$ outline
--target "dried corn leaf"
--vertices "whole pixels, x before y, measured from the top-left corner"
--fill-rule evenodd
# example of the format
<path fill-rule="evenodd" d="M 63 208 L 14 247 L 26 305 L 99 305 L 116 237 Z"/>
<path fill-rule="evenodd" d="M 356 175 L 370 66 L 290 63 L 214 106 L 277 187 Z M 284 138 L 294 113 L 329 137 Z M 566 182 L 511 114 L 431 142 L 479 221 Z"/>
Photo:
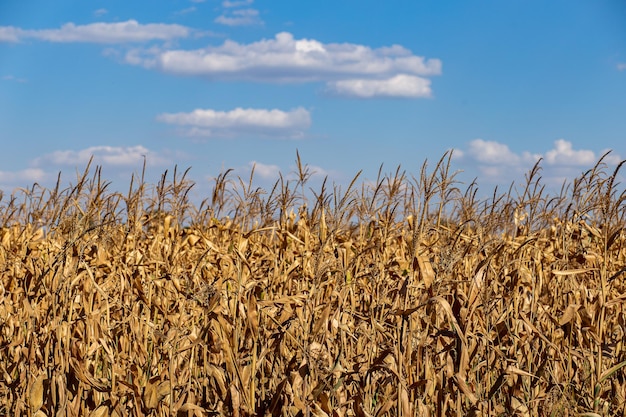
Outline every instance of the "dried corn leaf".
<path fill-rule="evenodd" d="M 35 380 L 31 386 L 29 393 L 28 404 L 30 408 L 33 413 L 38 411 L 43 405 L 44 399 L 44 384 L 46 380 L 46 374 L 42 372 Z"/>
<path fill-rule="evenodd" d="M 70 360 L 70 365 L 72 369 L 75 373 L 79 380 L 86 384 L 89 388 L 94 389 L 101 392 L 106 392 L 110 390 L 110 386 L 109 381 L 99 378 L 94 377 L 91 373 L 86 370 L 83 365 L 78 362 L 73 356 Z"/>
<path fill-rule="evenodd" d="M 145 407 L 149 409 L 156 409 L 161 401 L 170 393 L 171 384 L 170 381 L 161 381 L 161 383 L 157 380 L 153 382 L 149 382 L 144 389 L 143 399 Z"/>
<path fill-rule="evenodd" d="M 430 289 L 435 279 L 435 273 L 429 259 L 425 256 L 421 255 L 417 256 L 417 260 L 421 278 L 424 282 L 425 288 Z"/>
<path fill-rule="evenodd" d="M 597 271 L 599 269 L 595 268 L 582 268 L 582 269 L 560 270 L 552 270 L 552 273 L 557 276 L 564 276 L 581 274 L 593 271 Z"/>
<path fill-rule="evenodd" d="M 580 305 L 578 304 L 572 304 L 567 307 L 567 308 L 563 314 L 563 315 L 559 321 L 559 325 L 562 326 L 570 322 L 575 318 L 580 307 Z"/>
<path fill-rule="evenodd" d="M 109 407 L 105 405 L 101 405 L 90 413 L 88 417 L 108 417 L 109 415 Z"/>

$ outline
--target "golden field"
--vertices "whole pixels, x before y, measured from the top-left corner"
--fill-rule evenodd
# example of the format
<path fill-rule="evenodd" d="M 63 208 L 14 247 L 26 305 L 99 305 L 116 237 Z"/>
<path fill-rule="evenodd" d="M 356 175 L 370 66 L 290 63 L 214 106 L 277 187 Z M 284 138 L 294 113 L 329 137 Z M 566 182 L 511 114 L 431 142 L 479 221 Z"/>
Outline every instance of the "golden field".
<path fill-rule="evenodd" d="M 281 178 L 271 190 L 254 188 L 252 179 L 235 179 L 228 170 L 216 179 L 208 199 L 196 206 L 190 203 L 191 183 L 176 170 L 152 187 L 136 177 L 127 193 L 110 192 L 98 169 L 87 168 L 68 189 L 35 187 L 0 199 L 0 415 L 49 416 L 472 416 L 626 416 L 626 196 L 617 179 L 621 165 L 610 170 L 602 161 L 554 194 L 546 193 L 538 164 L 521 184 L 480 199 L 476 184 L 461 186 L 450 171 L 450 153 L 413 176 L 399 169 L 360 186 L 358 174 L 346 190 L 325 184 L 318 190 L 308 190 L 311 171 L 297 159 L 298 171 L 292 181 Z"/>

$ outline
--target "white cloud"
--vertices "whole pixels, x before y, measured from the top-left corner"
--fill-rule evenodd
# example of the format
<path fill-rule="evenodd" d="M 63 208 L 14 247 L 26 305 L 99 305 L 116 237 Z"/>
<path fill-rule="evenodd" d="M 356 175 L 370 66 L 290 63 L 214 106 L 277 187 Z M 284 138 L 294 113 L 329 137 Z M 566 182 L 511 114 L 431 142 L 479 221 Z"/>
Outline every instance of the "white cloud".
<path fill-rule="evenodd" d="M 526 151 L 518 153 L 513 152 L 506 144 L 495 141 L 487 141 L 480 139 L 470 141 L 466 150 L 454 150 L 455 160 L 472 165 L 480 172 L 482 179 L 492 182 L 500 183 L 514 180 L 518 181 L 539 159 L 543 159 L 542 164 L 542 177 L 548 182 L 554 184 L 561 184 L 564 179 L 577 177 L 582 170 L 592 167 L 607 150 L 602 151 L 597 153 L 591 150 L 580 149 L 576 150 L 571 142 L 561 139 L 555 140 L 553 148 L 543 153 L 533 153 Z M 618 154 L 610 153 L 603 161 L 608 164 L 618 164 L 622 159 Z"/>
<path fill-rule="evenodd" d="M 230 26 L 239 26 L 262 25 L 264 22 L 259 18 L 259 14 L 258 10 L 249 8 L 250 9 L 245 9 L 235 10 L 229 13 L 222 14 L 215 19 L 214 22 L 225 25 Z"/>
<path fill-rule="evenodd" d="M 134 49 L 128 52 L 126 58 L 127 63 L 179 75 L 192 75 L 222 80 L 248 80 L 266 82 L 305 82 L 326 81 L 330 90 L 361 91 L 367 89 L 385 93 L 384 95 L 397 94 L 405 98 L 408 93 L 397 85 L 408 87 L 412 96 L 423 96 L 429 87 L 420 78 L 441 74 L 441 61 L 437 59 L 425 59 L 398 45 L 374 49 L 364 45 L 344 43 L 323 43 L 313 39 L 295 39 L 289 32 L 281 32 L 271 39 L 266 39 L 248 44 L 241 44 L 227 39 L 221 46 L 192 50 L 178 50 Z M 354 87 L 354 80 L 374 80 L 379 83 L 360 83 L 368 87 Z"/>
<path fill-rule="evenodd" d="M 194 6 L 192 6 L 175 12 L 176 15 L 183 15 L 195 12 L 198 9 Z"/>
<path fill-rule="evenodd" d="M 264 164 L 256 161 L 252 161 L 249 163 L 249 167 L 251 170 L 253 166 L 255 175 L 267 180 L 274 180 L 278 178 L 280 173 L 280 168 L 278 165 Z"/>
<path fill-rule="evenodd" d="M 626 63 L 619 63 L 617 64 L 617 68 L 619 71 L 623 71 L 626 70 Z"/>
<path fill-rule="evenodd" d="M 24 170 L 16 171 L 0 171 L 0 184 L 7 184 L 28 183 L 39 182 L 44 181 L 47 177 L 47 173 L 43 170 L 38 168 L 29 168 Z"/>
<path fill-rule="evenodd" d="M 605 163 L 613 165 L 617 165 L 618 164 L 623 160 L 621 156 L 610 149 L 604 149 L 598 153 L 596 159 L 598 159 L 603 155 L 608 154 L 603 160 Z M 594 163 L 596 162 L 594 159 Z"/>
<path fill-rule="evenodd" d="M 574 150 L 572 143 L 562 139 L 560 139 L 554 142 L 554 147 L 555 148 L 545 153 L 545 159 L 548 164 L 554 165 L 577 166 L 588 166 L 597 162 L 597 158 L 594 152 L 590 150 Z"/>
<path fill-rule="evenodd" d="M 497 165 L 503 164 L 512 165 L 520 163 L 521 159 L 518 155 L 512 152 L 506 144 L 501 143 L 494 141 L 487 141 L 480 139 L 475 139 L 469 143 L 468 155 L 478 162 L 486 164 Z"/>
<path fill-rule="evenodd" d="M 253 0 L 236 0 L 232 1 L 226 0 L 222 2 L 222 6 L 225 8 L 229 8 L 245 6 L 250 5 L 255 1 Z"/>
<path fill-rule="evenodd" d="M 319 166 L 308 164 L 308 168 L 310 171 L 313 178 L 323 179 L 325 177 L 338 177 L 340 172 L 332 170 L 327 170 Z"/>
<path fill-rule="evenodd" d="M 18 42 L 20 38 L 21 29 L 15 27 L 9 26 L 0 26 L 0 42 Z"/>
<path fill-rule="evenodd" d="M 382 80 L 364 79 L 353 79 L 334 81 L 327 83 L 330 91 L 342 95 L 360 98 L 387 97 L 401 97 L 408 98 L 431 97 L 432 93 L 430 86 L 430 80 L 421 77 L 403 74 L 399 74 L 391 78 Z"/>
<path fill-rule="evenodd" d="M 153 40 L 169 40 L 188 37 L 192 33 L 191 29 L 184 26 L 173 24 L 141 24 L 134 20 L 129 20 L 124 22 L 110 23 L 99 22 L 83 25 L 76 25 L 72 23 L 65 24 L 58 29 L 25 30 L 20 28 L 8 27 L 0 27 L 0 40 L 15 42 L 26 38 L 42 40 L 52 42 L 80 42 L 103 43 L 111 44 L 116 43 L 143 42 Z"/>
<path fill-rule="evenodd" d="M 452 159 L 455 160 L 459 160 L 463 159 L 466 153 L 462 150 L 457 148 L 451 148 L 446 151 L 451 152 L 452 152 Z"/>
<path fill-rule="evenodd" d="M 138 145 L 129 147 L 99 146 L 95 146 L 79 150 L 70 150 L 56 151 L 34 160 L 33 165 L 38 166 L 46 164 L 64 165 L 68 166 L 83 165 L 87 163 L 93 156 L 93 163 L 99 165 L 129 166 L 134 167 L 142 165 L 145 157 L 148 165 L 153 166 L 160 166 L 169 164 L 171 161 L 155 152 L 151 151 L 143 146 Z"/>
<path fill-rule="evenodd" d="M 287 170 L 282 170 L 279 165 L 271 164 L 266 164 L 253 160 L 248 163 L 248 165 L 235 168 L 235 173 L 243 178 L 249 178 L 252 168 L 254 167 L 254 179 L 260 179 L 266 182 L 273 182 L 277 180 L 282 173 L 284 179 L 290 181 L 298 179 L 297 168 L 296 166 L 292 166 Z M 339 171 L 330 171 L 315 165 L 307 164 L 307 168 L 311 175 L 310 181 L 321 181 L 327 177 L 330 179 L 340 179 L 341 175 Z"/>
<path fill-rule="evenodd" d="M 92 13 L 97 17 L 102 16 L 108 13 L 108 10 L 104 8 L 100 8 L 96 10 Z"/>
<path fill-rule="evenodd" d="M 218 111 L 210 109 L 197 109 L 189 113 L 164 113 L 157 116 L 157 120 L 165 123 L 192 127 L 188 132 L 189 136 L 224 137 L 234 136 L 242 134 L 258 134 L 266 136 L 290 137 L 294 138 L 303 136 L 305 130 L 310 127 L 311 121 L 310 114 L 305 108 L 297 108 L 287 112 L 276 109 L 269 110 L 265 109 L 251 109 L 237 108 L 230 111 Z"/>

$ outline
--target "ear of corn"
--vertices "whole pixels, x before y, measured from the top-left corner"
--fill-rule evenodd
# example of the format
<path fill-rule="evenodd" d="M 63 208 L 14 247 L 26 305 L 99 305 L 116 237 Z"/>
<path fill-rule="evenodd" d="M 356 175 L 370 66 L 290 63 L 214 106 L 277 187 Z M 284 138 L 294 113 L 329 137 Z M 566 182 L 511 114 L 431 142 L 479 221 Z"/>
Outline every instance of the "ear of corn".
<path fill-rule="evenodd" d="M 626 278 L 625 196 L 617 180 L 620 166 L 610 173 L 602 161 L 554 195 L 545 194 L 538 165 L 529 173 L 526 184 L 481 200 L 474 182 L 464 190 L 449 173 L 449 153 L 430 172 L 425 163 L 417 178 L 398 170 L 371 183 L 328 191 L 325 184 L 313 198 L 307 198 L 308 167 L 298 159 L 299 178 L 293 183 L 280 179 L 269 193 L 241 180 L 231 182 L 229 170 L 217 178 L 209 199 L 196 207 L 188 201 L 192 185 L 182 173 L 166 174 L 155 188 L 134 180 L 127 195 L 109 191 L 98 169 L 87 168 L 70 189 L 32 187 L 0 203 L 0 415 L 184 416 L 231 415 L 405 416 L 412 415 L 518 415 L 523 416 L 626 415 Z"/>

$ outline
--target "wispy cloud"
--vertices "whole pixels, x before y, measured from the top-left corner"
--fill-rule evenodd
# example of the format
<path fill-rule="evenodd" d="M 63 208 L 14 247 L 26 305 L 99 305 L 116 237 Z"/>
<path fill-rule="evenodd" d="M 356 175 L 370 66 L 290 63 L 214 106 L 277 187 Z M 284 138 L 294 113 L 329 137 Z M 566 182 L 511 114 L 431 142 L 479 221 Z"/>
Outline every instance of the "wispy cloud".
<path fill-rule="evenodd" d="M 264 24 L 259 15 L 259 10 L 247 6 L 253 5 L 254 0 L 224 0 L 221 4 L 224 10 L 221 15 L 214 19 L 214 22 L 224 25 L 231 26 L 254 26 L 252 25 L 260 26 Z"/>
<path fill-rule="evenodd" d="M 73 23 L 67 23 L 56 29 L 46 29 L 30 30 L 6 26 L 0 26 L 0 41 L 11 42 L 18 42 L 24 39 L 34 39 L 51 42 L 79 42 L 109 44 L 140 42 L 155 40 L 167 41 L 179 38 L 185 38 L 190 36 L 193 30 L 187 27 L 175 24 L 141 24 L 135 20 L 129 20 L 124 22 L 111 23 L 99 22 L 83 25 L 77 25 Z"/>
<path fill-rule="evenodd" d="M 194 137 L 231 137 L 249 134 L 271 137 L 281 137 L 298 138 L 304 136 L 304 131 L 310 127 L 311 121 L 310 113 L 305 108 L 297 108 L 289 111 L 261 109 L 251 109 L 237 108 L 230 111 L 218 111 L 211 109 L 197 109 L 189 113 L 164 113 L 157 116 L 157 120 L 165 123 L 187 127 L 183 134 Z"/>
<path fill-rule="evenodd" d="M 229 26 L 242 26 L 261 25 L 265 23 L 260 19 L 258 10 L 249 8 L 245 9 L 234 10 L 223 14 L 214 19 L 215 22 L 221 24 Z"/>
<path fill-rule="evenodd" d="M 108 10 L 104 8 L 99 8 L 93 12 L 94 16 L 99 17 L 107 14 L 108 12 Z"/>
<path fill-rule="evenodd" d="M 313 39 L 295 39 L 291 33 L 283 32 L 272 38 L 246 44 L 242 44 L 229 40 L 219 46 L 193 50 L 172 49 L 168 50 L 133 49 L 126 54 L 127 63 L 178 75 L 192 75 L 205 77 L 212 80 L 244 80 L 283 83 L 299 83 L 325 81 L 329 90 L 337 94 L 352 97 L 372 98 L 381 96 L 426 97 L 431 95 L 429 79 L 424 78 L 441 74 L 441 61 L 417 56 L 407 49 L 398 45 L 374 49 L 364 45 L 345 43 L 323 43 Z"/>
<path fill-rule="evenodd" d="M 11 81 L 19 83 L 27 83 L 28 81 L 27 79 L 13 76 L 14 75 L 6 75 L 2 77 L 2 80 L 7 81 Z"/>
<path fill-rule="evenodd" d="M 619 63 L 617 64 L 617 68 L 619 71 L 623 71 L 626 70 L 626 63 Z"/>
<path fill-rule="evenodd" d="M 194 6 L 192 6 L 175 12 L 174 14 L 177 15 L 184 15 L 195 12 L 198 9 Z"/>
<path fill-rule="evenodd" d="M 31 184 L 31 183 L 44 181 L 47 177 L 47 173 L 43 169 L 37 168 L 29 168 L 24 170 L 14 171 L 0 171 L 0 188 L 4 188 L 4 185 L 10 184 L 11 188 L 19 184 Z"/>
<path fill-rule="evenodd" d="M 230 8 L 246 6 L 250 5 L 255 1 L 253 0 L 234 0 L 232 1 L 226 0 L 222 2 L 222 6 L 225 8 Z"/>
<path fill-rule="evenodd" d="M 480 139 L 470 141 L 466 149 L 454 149 L 454 155 L 456 160 L 467 166 L 474 166 L 481 175 L 480 178 L 489 182 L 498 183 L 520 179 L 537 161 L 542 160 L 543 178 L 549 183 L 558 184 L 567 179 L 571 179 L 580 174 L 582 170 L 589 168 L 595 164 L 600 157 L 605 154 L 608 150 L 597 152 L 587 149 L 575 149 L 572 143 L 563 139 L 559 139 L 554 142 L 552 148 L 542 153 L 536 153 L 525 151 L 518 153 L 512 151 L 506 144 L 495 141 L 487 141 Z M 603 161 L 609 164 L 618 164 L 622 159 L 618 154 L 610 153 Z"/>
<path fill-rule="evenodd" d="M 99 165 L 104 165 L 125 166 L 134 167 L 141 166 L 145 158 L 148 165 L 153 166 L 163 166 L 172 163 L 168 158 L 141 145 L 127 147 L 103 146 L 94 146 L 79 150 L 62 150 L 56 151 L 38 158 L 33 161 L 33 165 L 37 167 L 50 164 L 55 165 L 67 166 L 86 165 L 92 157 L 93 163 Z"/>

